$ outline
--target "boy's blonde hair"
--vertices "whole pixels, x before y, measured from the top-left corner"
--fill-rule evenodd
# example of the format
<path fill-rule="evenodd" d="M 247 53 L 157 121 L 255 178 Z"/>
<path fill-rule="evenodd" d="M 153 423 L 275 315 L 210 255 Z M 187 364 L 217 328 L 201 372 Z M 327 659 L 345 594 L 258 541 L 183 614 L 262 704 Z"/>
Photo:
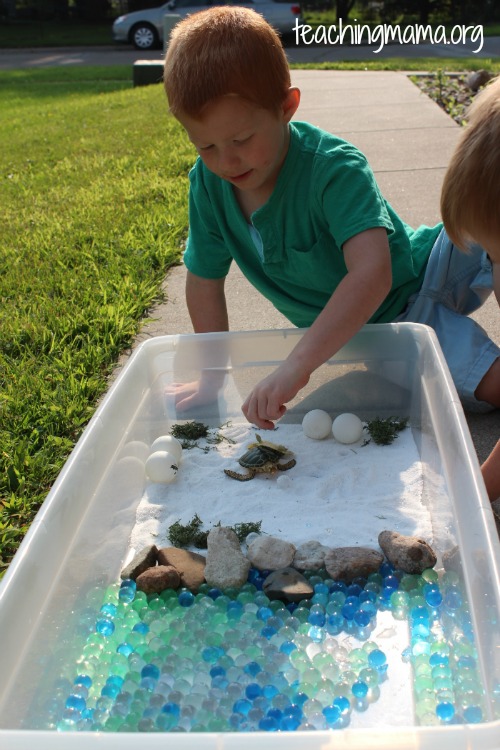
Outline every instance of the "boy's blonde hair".
<path fill-rule="evenodd" d="M 500 76 L 477 95 L 468 112 L 468 123 L 453 155 L 444 178 L 441 197 L 441 213 L 446 230 L 453 243 L 464 250 L 471 241 L 480 241 L 486 238 L 500 238 Z"/>
<path fill-rule="evenodd" d="M 234 94 L 267 110 L 278 111 L 291 85 L 288 62 L 278 35 L 262 16 L 250 9 L 241 7 L 215 7 L 186 17 L 174 27 L 170 40 L 164 66 L 164 83 L 171 111 L 174 115 L 183 114 L 196 118 L 201 117 L 203 109 L 208 103 L 228 94 Z"/>

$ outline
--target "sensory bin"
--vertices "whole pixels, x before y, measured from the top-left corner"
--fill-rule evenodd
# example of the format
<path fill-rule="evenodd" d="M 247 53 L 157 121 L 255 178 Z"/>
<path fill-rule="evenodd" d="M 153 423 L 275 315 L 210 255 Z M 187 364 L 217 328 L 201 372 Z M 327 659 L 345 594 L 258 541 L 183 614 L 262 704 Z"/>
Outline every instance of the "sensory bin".
<path fill-rule="evenodd" d="M 499 748 L 500 590 L 498 537 L 463 414 L 433 333 L 413 323 L 367 327 L 313 376 L 308 386 L 290 406 L 286 422 L 299 425 L 307 411 L 321 407 L 333 415 L 350 410 L 364 419 L 394 415 L 407 417 L 423 468 L 423 500 L 430 516 L 438 565 L 421 576 L 409 576 L 384 565 L 378 573 L 350 585 L 335 583 L 322 573 L 308 574 L 315 590 L 313 600 L 292 605 L 267 601 L 261 590 L 262 576 L 252 569 L 247 584 L 238 590 L 169 591 L 147 597 L 120 578 L 138 508 L 146 487 L 144 461 L 125 448 L 133 443 L 150 445 L 179 417 L 165 393 L 171 383 L 195 380 L 203 369 L 218 371 L 224 379 L 217 403 L 190 416 L 214 427 L 241 418 L 240 405 L 252 386 L 284 360 L 301 335 L 299 330 L 159 337 L 139 347 L 103 401 L 53 487 L 0 586 L 0 747 L 4 750 L 92 747 L 98 739 L 101 748 L 133 747 L 139 742 L 149 748 L 267 748 L 285 742 L 287 748 L 375 748 L 469 750 Z M 390 684 L 396 676 L 410 680 L 411 716 L 403 718 Z M 199 496 L 185 499 L 192 515 L 199 507 Z"/>

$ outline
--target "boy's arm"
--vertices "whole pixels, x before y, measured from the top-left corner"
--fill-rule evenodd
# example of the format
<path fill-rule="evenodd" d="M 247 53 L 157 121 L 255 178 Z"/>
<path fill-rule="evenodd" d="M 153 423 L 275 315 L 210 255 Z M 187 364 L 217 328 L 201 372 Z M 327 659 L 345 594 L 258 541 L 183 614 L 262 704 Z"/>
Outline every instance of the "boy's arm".
<path fill-rule="evenodd" d="M 228 331 L 229 329 L 226 301 L 224 290 L 225 282 L 225 277 L 217 279 L 205 279 L 188 271 L 186 281 L 186 301 L 191 320 L 195 333 L 199 333 L 223 331 Z"/>
<path fill-rule="evenodd" d="M 224 289 L 225 277 L 217 279 L 206 279 L 198 276 L 188 271 L 186 281 L 186 302 L 195 333 L 219 332 L 228 330 L 228 317 Z M 225 372 L 221 368 L 214 369 L 206 368 L 201 371 L 200 381 L 189 383 L 173 383 L 165 392 L 174 398 L 177 411 L 181 412 L 202 405 L 213 402 L 217 397 L 218 393 L 224 382 Z"/>
<path fill-rule="evenodd" d="M 286 410 L 286 404 L 306 385 L 312 372 L 345 345 L 372 316 L 390 291 L 392 279 L 390 251 L 386 229 L 376 228 L 359 233 L 346 242 L 343 247 L 345 261 L 348 272 L 333 293 L 326 306 L 284 362 L 277 370 L 258 384 L 241 407 L 248 420 L 263 429 L 274 429 L 273 421 L 282 417 Z"/>

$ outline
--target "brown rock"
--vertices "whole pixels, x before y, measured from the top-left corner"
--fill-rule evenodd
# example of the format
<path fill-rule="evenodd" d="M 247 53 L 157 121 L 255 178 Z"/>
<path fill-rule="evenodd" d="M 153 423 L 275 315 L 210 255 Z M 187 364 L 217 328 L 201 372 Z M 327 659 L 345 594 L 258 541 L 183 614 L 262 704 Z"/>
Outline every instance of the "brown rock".
<path fill-rule="evenodd" d="M 121 579 L 131 579 L 135 580 L 139 575 L 149 568 L 156 566 L 158 549 L 155 545 L 151 545 L 146 547 L 136 554 L 132 561 L 121 571 Z"/>
<path fill-rule="evenodd" d="M 161 548 L 158 552 L 158 563 L 161 565 L 171 565 L 177 570 L 180 576 L 181 585 L 196 593 L 205 579 L 205 573 L 206 559 L 204 556 L 194 552 L 174 547 Z"/>
<path fill-rule="evenodd" d="M 172 566 L 158 565 L 147 570 L 139 575 L 136 580 L 137 588 L 147 594 L 156 593 L 160 593 L 166 589 L 177 589 L 180 585 L 180 576 L 176 569 Z"/>
<path fill-rule="evenodd" d="M 365 577 L 372 573 L 377 572 L 383 561 L 383 555 L 376 550 L 370 548 L 358 547 L 344 547 L 330 549 L 325 556 L 325 566 L 328 573 L 333 580 L 342 580 L 348 583 L 358 576 Z"/>
<path fill-rule="evenodd" d="M 416 537 L 405 536 L 393 531 L 386 530 L 379 533 L 378 540 L 380 546 L 390 563 L 396 568 L 410 574 L 421 574 L 425 569 L 433 568 L 437 561 L 437 557 L 431 547 L 423 540 Z"/>

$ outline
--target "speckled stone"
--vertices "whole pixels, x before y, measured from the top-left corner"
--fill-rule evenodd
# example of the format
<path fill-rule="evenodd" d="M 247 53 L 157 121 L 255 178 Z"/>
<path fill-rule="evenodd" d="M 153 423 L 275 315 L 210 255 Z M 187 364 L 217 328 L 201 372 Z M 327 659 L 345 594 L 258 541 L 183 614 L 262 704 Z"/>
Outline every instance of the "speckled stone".
<path fill-rule="evenodd" d="M 314 540 L 304 543 L 297 547 L 293 560 L 293 567 L 299 570 L 318 570 L 324 567 L 325 554 L 330 550 L 319 542 Z"/>
<path fill-rule="evenodd" d="M 384 559 L 382 554 L 378 551 L 370 548 L 360 547 L 343 547 L 330 549 L 325 558 L 325 568 L 332 579 L 348 582 L 352 581 L 355 577 L 364 577 L 377 572 Z"/>
<path fill-rule="evenodd" d="M 232 529 L 224 527 L 215 527 L 209 533 L 207 539 L 207 554 L 205 570 L 205 578 L 208 584 L 218 588 L 241 587 L 247 580 L 250 564 L 249 560 L 242 554 L 240 543 L 236 534 Z"/>
<path fill-rule="evenodd" d="M 296 550 L 294 545 L 279 538 L 268 536 L 262 536 L 252 541 L 248 548 L 248 558 L 253 566 L 259 570 L 277 570 L 290 567 L 292 564 Z"/>
<path fill-rule="evenodd" d="M 409 574 L 421 574 L 425 569 L 433 568 L 437 561 L 437 557 L 428 543 L 421 539 L 416 537 L 402 535 L 394 531 L 385 530 L 380 533 L 378 537 L 378 541 L 380 546 L 390 563 L 395 567 Z"/>

